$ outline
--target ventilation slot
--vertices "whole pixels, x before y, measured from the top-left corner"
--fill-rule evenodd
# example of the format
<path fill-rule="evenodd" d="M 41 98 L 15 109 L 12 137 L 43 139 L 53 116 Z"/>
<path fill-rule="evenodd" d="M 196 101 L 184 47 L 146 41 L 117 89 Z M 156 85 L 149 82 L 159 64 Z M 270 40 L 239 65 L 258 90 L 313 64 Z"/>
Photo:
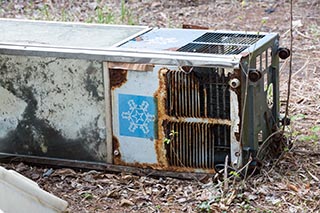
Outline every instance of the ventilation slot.
<path fill-rule="evenodd" d="M 170 142 L 166 145 L 167 157 L 170 166 L 186 167 L 191 168 L 214 169 L 214 162 L 220 162 L 223 157 L 230 152 L 230 126 L 224 125 L 217 125 L 205 123 L 185 123 L 169 122 L 166 126 L 167 137 L 170 138 L 170 132 L 173 130 L 179 134 L 174 135 Z M 215 156 L 218 151 L 219 155 Z"/>
<path fill-rule="evenodd" d="M 181 52 L 191 52 L 200 53 L 219 54 L 227 55 L 234 54 L 238 54 L 240 53 L 248 47 L 248 46 L 227 45 L 205 44 L 193 43 L 192 43 L 190 43 L 186 45 L 177 50 Z"/>
<path fill-rule="evenodd" d="M 169 116 L 182 117 L 194 117 L 211 118 L 230 119 L 230 95 L 228 83 L 229 78 L 225 76 L 223 69 L 213 68 L 194 68 L 192 72 L 188 73 L 181 71 L 168 71 L 166 75 L 167 85 L 167 113 Z"/>
<path fill-rule="evenodd" d="M 265 36 L 262 35 L 246 34 L 226 33 L 205 33 L 205 34 L 193 41 L 196 42 L 216 43 L 233 44 L 240 45 L 244 45 L 248 46 L 253 44 L 257 42 L 257 41 Z"/>
<path fill-rule="evenodd" d="M 255 44 L 260 39 L 265 36 L 261 35 L 246 34 L 224 33 L 205 33 L 205 34 L 196 39 L 192 42 L 178 49 L 177 51 L 184 52 L 206 53 L 211 54 L 220 54 L 224 55 L 239 54 L 251 45 Z"/>

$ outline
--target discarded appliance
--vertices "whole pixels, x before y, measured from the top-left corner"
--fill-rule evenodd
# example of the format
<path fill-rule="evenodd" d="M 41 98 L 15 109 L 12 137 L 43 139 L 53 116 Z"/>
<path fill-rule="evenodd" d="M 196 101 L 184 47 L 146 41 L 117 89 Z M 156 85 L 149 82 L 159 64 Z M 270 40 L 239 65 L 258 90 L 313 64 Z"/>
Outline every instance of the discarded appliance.
<path fill-rule="evenodd" d="M 68 203 L 65 201 L 39 188 L 39 187 L 35 182 L 12 170 L 7 170 L 1 166 L 0 169 L 0 212 L 10 213 L 21 212 L 53 212 L 63 212 L 66 210 Z"/>
<path fill-rule="evenodd" d="M 163 29 L 138 26 L 127 26 L 67 23 L 1 19 L 0 49 L 0 151 L 2 156 L 26 157 L 43 162 L 54 160 L 58 162 L 69 162 L 73 165 L 100 165 L 115 168 L 119 165 L 131 168 L 147 168 L 162 171 L 212 173 L 216 164 L 223 163 L 227 154 L 233 167 L 240 168 L 251 157 L 255 157 L 260 146 L 264 141 L 269 139 L 279 126 L 279 55 L 286 58 L 289 53 L 286 49 L 279 49 L 279 35 L 274 33 L 221 31 L 186 29 Z"/>

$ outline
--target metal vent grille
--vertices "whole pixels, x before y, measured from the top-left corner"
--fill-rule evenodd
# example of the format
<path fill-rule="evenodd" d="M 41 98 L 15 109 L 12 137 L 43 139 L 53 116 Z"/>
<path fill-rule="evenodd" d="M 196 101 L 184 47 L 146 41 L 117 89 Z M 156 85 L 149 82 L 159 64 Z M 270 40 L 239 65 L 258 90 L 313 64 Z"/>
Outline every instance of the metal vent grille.
<path fill-rule="evenodd" d="M 167 112 L 168 116 L 183 117 L 211 118 L 230 119 L 230 95 L 228 83 L 229 78 L 225 76 L 223 69 L 213 68 L 194 68 L 192 72 L 188 73 L 181 71 L 168 71 L 166 75 L 167 91 Z"/>
<path fill-rule="evenodd" d="M 177 50 L 181 52 L 194 52 L 214 54 L 221 54 L 225 55 L 238 54 L 240 53 L 248 47 L 246 46 L 226 45 L 206 44 L 192 43 L 190 43 L 186 45 Z"/>
<path fill-rule="evenodd" d="M 195 52 L 213 54 L 224 54 L 222 55 L 238 54 L 240 53 L 251 45 L 255 43 L 264 36 L 262 35 L 245 34 L 223 33 L 205 33 L 205 34 L 196 39 L 192 42 L 178 49 L 177 51 L 184 52 Z"/>
<path fill-rule="evenodd" d="M 257 42 L 257 41 L 265 36 L 261 35 L 245 34 L 244 34 L 224 33 L 205 33 L 205 34 L 193 41 L 196 42 L 216 43 L 233 44 L 240 45 L 244 45 L 248 46 L 253 44 Z"/>
<path fill-rule="evenodd" d="M 194 168 L 213 169 L 214 167 L 214 162 L 217 161 L 219 156 L 214 155 L 222 150 L 227 150 L 229 153 L 230 145 L 230 126 L 224 125 L 217 125 L 205 123 L 189 123 L 185 122 L 181 123 L 173 122 L 169 122 L 166 126 L 168 138 L 171 129 L 179 133 L 166 145 L 167 157 L 170 166 L 174 166 Z"/>

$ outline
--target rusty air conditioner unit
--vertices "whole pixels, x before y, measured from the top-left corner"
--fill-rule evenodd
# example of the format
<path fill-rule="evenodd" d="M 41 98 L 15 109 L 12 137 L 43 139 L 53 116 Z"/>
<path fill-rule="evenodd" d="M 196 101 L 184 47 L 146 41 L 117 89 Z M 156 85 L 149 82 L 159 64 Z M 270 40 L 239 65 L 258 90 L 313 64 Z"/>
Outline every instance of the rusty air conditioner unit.
<path fill-rule="evenodd" d="M 260 145 L 279 127 L 279 36 L 274 33 L 240 32 L 184 29 L 162 29 L 137 26 L 126 26 L 47 22 L 1 19 L 0 50 L 0 148 L 1 156 L 21 157 L 46 162 L 50 160 L 57 162 L 71 162 L 71 165 L 96 165 L 118 167 L 125 166 L 175 172 L 192 172 L 209 173 L 214 172 L 215 165 L 223 162 L 227 154 L 233 166 L 240 167 L 248 160 L 249 156 L 255 157 Z"/>

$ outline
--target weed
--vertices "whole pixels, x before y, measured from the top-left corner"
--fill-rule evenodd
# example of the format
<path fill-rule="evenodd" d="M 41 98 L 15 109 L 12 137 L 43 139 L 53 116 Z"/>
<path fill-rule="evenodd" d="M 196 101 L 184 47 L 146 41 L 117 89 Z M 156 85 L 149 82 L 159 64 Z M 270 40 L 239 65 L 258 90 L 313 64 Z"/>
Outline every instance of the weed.
<path fill-rule="evenodd" d="M 43 15 L 45 20 L 51 20 L 51 15 L 50 17 L 49 9 L 48 5 L 44 5 L 42 9 L 41 10 L 41 11 Z"/>
<path fill-rule="evenodd" d="M 115 17 L 113 13 L 111 13 L 113 12 L 107 9 L 109 8 L 104 7 L 103 9 L 99 8 L 96 9 L 96 22 L 100 24 L 111 24 L 115 22 Z M 92 22 L 92 19 L 91 20 Z"/>
<path fill-rule="evenodd" d="M 164 138 L 164 143 L 169 144 L 170 144 L 170 143 L 174 137 L 174 136 L 178 134 L 179 133 L 173 130 L 171 130 L 171 132 L 169 134 L 169 138 Z"/>
<path fill-rule="evenodd" d="M 314 141 L 312 142 L 317 143 L 320 139 L 319 135 L 320 131 L 320 126 L 316 125 L 317 126 L 314 126 L 309 129 L 311 131 L 309 131 L 310 133 L 306 135 L 302 135 L 298 138 L 302 141 L 304 141 L 309 142 Z"/>
<path fill-rule="evenodd" d="M 198 213 L 199 212 L 211 212 L 211 207 L 208 201 L 205 201 L 203 202 L 197 206 Z"/>
<path fill-rule="evenodd" d="M 65 9 L 66 8 L 62 8 L 61 13 L 61 21 L 65 22 L 68 21 L 67 15 Z"/>
<path fill-rule="evenodd" d="M 320 28 L 316 25 L 311 25 L 309 28 L 310 31 L 314 38 L 315 37 L 319 37 L 320 35 Z"/>
<path fill-rule="evenodd" d="M 240 174 L 238 172 L 234 171 L 230 171 L 229 174 L 230 175 L 234 176 L 235 177 L 240 178 Z"/>
<path fill-rule="evenodd" d="M 303 114 L 299 114 L 291 116 L 291 121 L 293 121 L 305 119 L 306 116 Z"/>
<path fill-rule="evenodd" d="M 121 0 L 121 9 L 120 13 L 121 23 L 125 23 L 130 25 L 134 25 L 135 23 L 132 16 L 131 11 L 128 9 L 127 8 L 125 4 L 125 0 Z"/>
<path fill-rule="evenodd" d="M 82 196 L 84 200 L 91 199 L 93 199 L 93 195 L 91 193 L 85 192 L 80 195 Z"/>

